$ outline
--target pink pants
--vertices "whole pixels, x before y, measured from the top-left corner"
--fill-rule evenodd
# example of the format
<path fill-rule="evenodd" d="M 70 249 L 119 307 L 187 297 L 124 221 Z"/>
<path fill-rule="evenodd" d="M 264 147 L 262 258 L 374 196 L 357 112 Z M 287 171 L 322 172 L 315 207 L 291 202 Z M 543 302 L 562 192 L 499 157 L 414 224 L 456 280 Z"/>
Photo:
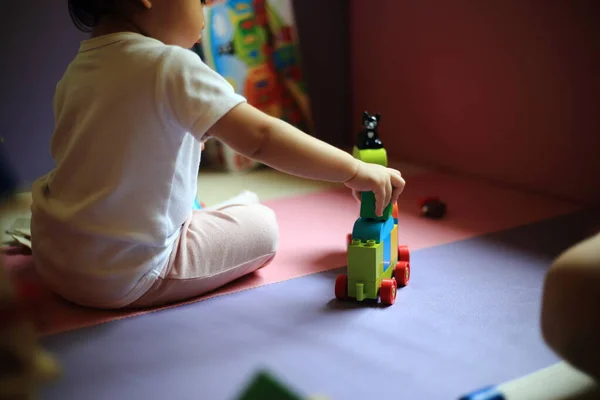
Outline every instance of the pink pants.
<path fill-rule="evenodd" d="M 150 289 L 129 307 L 134 308 L 158 306 L 189 299 L 203 295 L 267 265 L 274 257 L 277 251 L 279 231 L 275 215 L 272 210 L 260 204 L 232 205 L 216 210 L 206 210 L 194 211 L 193 215 L 185 224 L 169 260 L 164 276 L 158 277 Z"/>

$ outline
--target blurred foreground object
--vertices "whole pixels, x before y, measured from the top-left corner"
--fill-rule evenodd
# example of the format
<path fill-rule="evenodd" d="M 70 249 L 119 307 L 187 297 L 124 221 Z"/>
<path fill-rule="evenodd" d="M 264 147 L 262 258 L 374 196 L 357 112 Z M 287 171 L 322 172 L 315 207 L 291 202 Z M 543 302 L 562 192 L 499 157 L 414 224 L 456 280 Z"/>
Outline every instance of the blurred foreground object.
<path fill-rule="evenodd" d="M 59 371 L 58 365 L 52 357 L 40 347 L 35 327 L 28 314 L 29 300 L 35 299 L 35 288 L 33 293 L 26 288 L 18 288 L 13 283 L 9 274 L 4 267 L 4 255 L 0 256 L 0 400 L 24 400 L 35 399 L 38 387 L 43 382 L 56 378 Z M 0 156 L 0 202 L 3 204 L 10 200 L 17 186 L 16 176 L 8 166 L 4 158 Z"/>
<path fill-rule="evenodd" d="M 588 374 L 600 382 L 600 321 L 598 307 L 600 303 L 600 234 L 595 234 L 569 248 L 558 256 L 547 273 L 543 289 L 541 320 L 542 333 L 547 344 L 560 356 L 575 367 Z"/>

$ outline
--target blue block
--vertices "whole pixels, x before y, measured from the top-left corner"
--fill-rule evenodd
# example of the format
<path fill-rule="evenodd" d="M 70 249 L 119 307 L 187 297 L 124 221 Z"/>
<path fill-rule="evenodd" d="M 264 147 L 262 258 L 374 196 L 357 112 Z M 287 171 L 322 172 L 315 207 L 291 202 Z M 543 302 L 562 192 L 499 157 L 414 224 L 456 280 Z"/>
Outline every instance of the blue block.
<path fill-rule="evenodd" d="M 498 389 L 496 386 L 491 386 L 479 390 L 461 397 L 459 400 L 506 400 L 504 396 Z"/>
<path fill-rule="evenodd" d="M 359 218 L 355 223 L 353 228 L 352 237 L 354 239 L 360 239 L 361 241 L 374 240 L 378 243 L 380 243 L 390 236 L 390 234 L 394 227 L 394 219 L 390 216 L 386 221 L 382 222 Z"/>
<path fill-rule="evenodd" d="M 202 207 L 199 202 L 197 198 L 196 200 L 195 198 L 193 208 L 195 210 L 201 210 L 202 208 Z"/>
<path fill-rule="evenodd" d="M 390 267 L 391 263 L 391 230 L 387 235 L 384 240 L 384 255 L 383 260 L 384 264 L 383 269 L 384 273 Z M 393 230 L 393 225 L 392 228 Z"/>

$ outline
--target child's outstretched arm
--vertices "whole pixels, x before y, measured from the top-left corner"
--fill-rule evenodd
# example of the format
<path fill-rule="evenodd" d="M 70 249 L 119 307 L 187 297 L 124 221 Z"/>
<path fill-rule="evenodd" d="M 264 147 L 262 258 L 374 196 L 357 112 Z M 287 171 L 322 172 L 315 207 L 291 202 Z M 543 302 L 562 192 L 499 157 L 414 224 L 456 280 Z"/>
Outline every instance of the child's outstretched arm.
<path fill-rule="evenodd" d="M 376 198 L 376 215 L 382 215 L 385 207 L 391 202 L 395 203 L 406 185 L 399 171 L 374 164 L 365 163 L 356 159 L 352 155 L 311 136 L 283 121 L 269 116 L 246 103 L 242 103 L 233 109 L 215 124 L 208 133 L 224 143 L 240 154 L 286 173 L 310 179 L 343 183 L 351 189 L 358 191 L 373 191 Z"/>

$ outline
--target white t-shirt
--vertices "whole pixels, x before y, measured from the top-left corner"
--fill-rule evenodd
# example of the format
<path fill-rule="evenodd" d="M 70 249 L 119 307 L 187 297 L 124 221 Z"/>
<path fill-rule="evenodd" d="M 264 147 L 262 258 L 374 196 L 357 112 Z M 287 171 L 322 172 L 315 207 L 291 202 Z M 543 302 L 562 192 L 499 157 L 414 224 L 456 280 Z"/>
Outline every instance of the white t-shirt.
<path fill-rule="evenodd" d="M 196 193 L 202 141 L 206 140 L 206 131 L 231 109 L 245 101 L 224 78 L 211 69 L 194 52 L 133 33 L 119 33 L 85 40 L 57 86 L 54 102 L 55 128 L 51 142 L 51 151 L 56 167 L 33 184 L 32 223 L 33 253 L 38 271 L 60 294 L 74 301 L 97 307 L 119 307 L 139 298 L 162 272 L 168 261 L 172 244 L 179 234 L 183 223 L 190 217 Z"/>

